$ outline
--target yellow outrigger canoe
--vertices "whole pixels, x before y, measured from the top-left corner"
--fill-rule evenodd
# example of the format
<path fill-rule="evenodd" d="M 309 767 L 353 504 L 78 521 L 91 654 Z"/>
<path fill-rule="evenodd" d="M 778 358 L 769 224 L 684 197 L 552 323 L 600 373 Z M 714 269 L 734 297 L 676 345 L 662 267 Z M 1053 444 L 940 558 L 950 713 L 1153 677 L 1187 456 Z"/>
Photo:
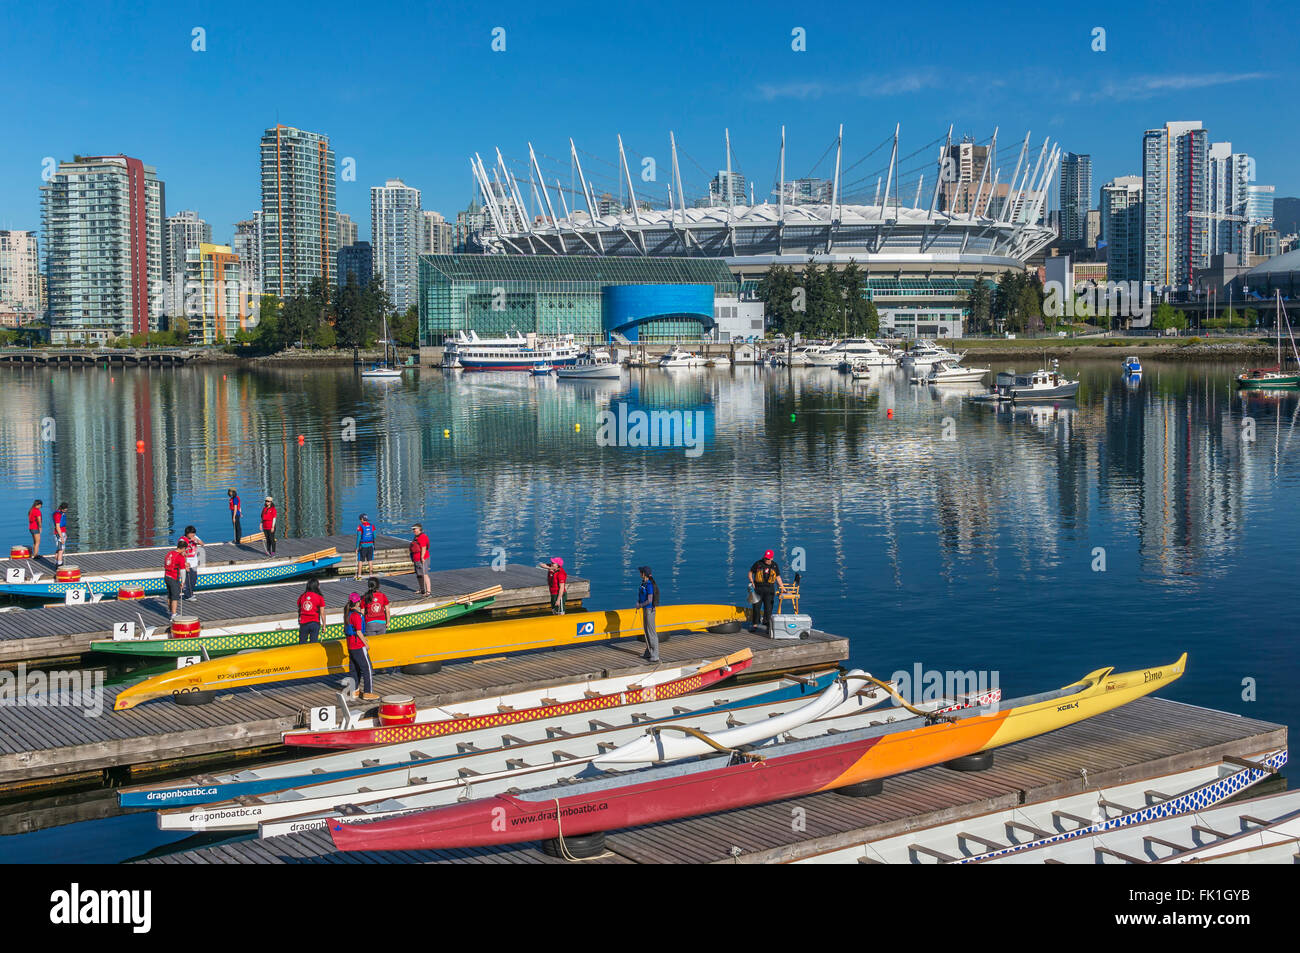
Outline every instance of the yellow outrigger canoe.
<path fill-rule="evenodd" d="M 426 665 L 451 660 L 610 641 L 642 634 L 642 616 L 638 608 L 478 623 L 368 637 L 373 669 Z M 261 684 L 343 674 L 351 667 L 344 641 L 289 646 L 217 658 L 149 678 L 118 693 L 113 710 L 124 710 L 146 701 L 169 696 L 188 702 L 185 696 Z M 661 633 L 712 631 L 734 631 L 745 618 L 745 609 L 726 605 L 689 604 L 658 606 L 655 624 Z"/>

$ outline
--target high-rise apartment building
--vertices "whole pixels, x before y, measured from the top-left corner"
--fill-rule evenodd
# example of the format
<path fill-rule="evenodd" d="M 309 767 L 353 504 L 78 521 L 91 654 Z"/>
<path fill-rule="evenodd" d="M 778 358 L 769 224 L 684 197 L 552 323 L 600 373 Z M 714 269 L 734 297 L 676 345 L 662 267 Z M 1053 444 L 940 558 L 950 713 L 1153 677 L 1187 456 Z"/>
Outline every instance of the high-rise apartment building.
<path fill-rule="evenodd" d="M 187 312 L 184 293 L 188 251 L 212 242 L 212 227 L 192 210 L 183 210 L 166 218 L 164 228 L 164 279 L 167 283 L 165 310 L 168 316 L 178 316 Z"/>
<path fill-rule="evenodd" d="M 13 314 L 15 324 L 34 320 L 41 312 L 40 274 L 37 233 L 33 231 L 15 230 L 0 230 L 0 313 Z"/>
<path fill-rule="evenodd" d="M 260 143 L 262 202 L 262 291 L 284 297 L 304 291 L 314 277 L 332 281 L 339 244 L 335 186 L 335 158 L 327 136 L 281 125 L 266 129 Z"/>
<path fill-rule="evenodd" d="M 246 327 L 247 292 L 242 279 L 242 263 L 230 246 L 201 243 L 187 252 L 185 279 L 187 308 L 186 313 L 191 341 L 209 345 L 225 343 Z"/>
<path fill-rule="evenodd" d="M 368 287 L 371 282 L 373 271 L 373 257 L 371 243 L 360 241 L 340 248 L 338 255 L 338 285 L 342 287 L 352 280 L 361 287 Z"/>
<path fill-rule="evenodd" d="M 1087 211 L 1085 218 L 1085 230 L 1084 243 L 1086 248 L 1096 248 L 1101 232 L 1101 214 L 1099 209 L 1091 209 Z"/>
<path fill-rule="evenodd" d="M 337 215 L 338 227 L 339 247 L 354 244 L 358 241 L 358 224 L 347 214 L 340 211 Z"/>
<path fill-rule="evenodd" d="M 42 188 L 42 210 L 45 245 L 48 308 L 52 341 L 104 341 L 112 336 L 153 331 L 165 304 L 163 295 L 165 191 L 155 169 L 132 157 L 116 156 L 77 157 L 61 164 Z"/>
<path fill-rule="evenodd" d="M 424 219 L 421 213 L 421 194 L 419 190 L 405 185 L 401 179 L 388 179 L 383 187 L 371 187 L 371 214 L 373 261 L 374 274 L 382 277 L 385 289 L 395 311 L 402 314 L 418 299 L 418 259 L 422 242 Z"/>
<path fill-rule="evenodd" d="M 732 171 L 720 170 L 710 183 L 709 189 L 711 205 L 720 206 L 747 205 L 748 201 L 746 193 L 746 180 L 742 173 Z"/>
<path fill-rule="evenodd" d="M 986 176 L 990 147 L 976 144 L 968 138 L 960 142 L 947 145 L 942 153 L 938 209 L 953 214 L 971 214 L 978 200 L 981 211 L 989 205 L 993 183 L 991 172 Z M 977 200 L 977 191 L 983 193 Z"/>
<path fill-rule="evenodd" d="M 1061 159 L 1060 176 L 1060 238 L 1066 242 L 1084 243 L 1086 236 L 1086 217 L 1091 205 L 1091 156 L 1069 153 Z"/>
<path fill-rule="evenodd" d="M 440 213 L 430 210 L 422 210 L 422 231 L 419 254 L 450 254 L 454 249 L 454 228 Z"/>
<path fill-rule="evenodd" d="M 257 295 L 261 293 L 261 211 L 255 211 L 251 219 L 235 223 L 233 239 L 231 245 L 232 250 L 239 258 L 241 266 L 241 278 L 248 294 Z"/>
<path fill-rule="evenodd" d="M 1208 267 L 1211 225 L 1208 189 L 1208 134 L 1200 122 L 1172 122 L 1159 129 L 1148 130 L 1143 137 L 1143 276 L 1158 289 L 1189 289 L 1193 282 L 1195 269 Z"/>
<path fill-rule="evenodd" d="M 1100 240 L 1106 244 L 1107 278 L 1111 281 L 1141 281 L 1143 277 L 1142 259 L 1143 245 L 1143 180 L 1141 176 L 1121 176 L 1102 186 L 1100 200 Z"/>

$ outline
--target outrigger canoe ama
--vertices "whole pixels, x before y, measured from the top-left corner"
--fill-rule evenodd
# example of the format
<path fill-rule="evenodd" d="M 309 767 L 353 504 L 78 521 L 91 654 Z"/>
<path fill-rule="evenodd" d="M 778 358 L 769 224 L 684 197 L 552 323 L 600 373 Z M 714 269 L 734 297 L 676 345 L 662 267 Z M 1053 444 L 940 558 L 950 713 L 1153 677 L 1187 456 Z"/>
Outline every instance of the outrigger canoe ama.
<path fill-rule="evenodd" d="M 642 634 L 641 612 L 635 608 L 468 624 L 369 637 L 372 668 L 381 669 L 609 641 Z M 220 691 L 253 685 L 345 674 L 350 666 L 344 641 L 288 646 L 214 659 L 143 680 L 118 692 L 113 709 L 123 710 L 153 699 L 199 692 Z M 728 631 L 745 619 L 745 609 L 726 605 L 686 604 L 658 606 L 655 623 L 661 632 L 696 632 L 725 627 Z"/>
<path fill-rule="evenodd" d="M 77 581 L 58 582 L 52 574 L 43 579 L 41 573 L 28 567 L 27 581 L 19 582 L 0 581 L 0 594 L 31 598 L 65 597 L 69 591 L 80 590 L 85 593 L 113 596 L 121 589 L 141 590 L 145 595 L 166 593 L 163 568 L 155 570 L 134 570 L 121 572 L 84 575 Z M 212 564 L 199 567 L 196 589 L 207 590 L 290 580 L 315 573 L 339 563 L 341 558 L 333 548 L 295 558 L 270 558 L 255 562 Z"/>
<path fill-rule="evenodd" d="M 722 754 L 616 773 L 601 771 L 589 765 L 562 784 L 471 800 L 423 812 L 355 825 L 331 824 L 331 837 L 340 850 L 402 850 L 476 847 L 596 833 L 744 807 L 831 790 L 920 769 L 1041 735 L 1125 705 L 1178 679 L 1185 671 L 1186 653 L 1172 665 L 1117 674 L 1110 668 L 1100 669 L 1063 688 L 1013 700 L 990 709 L 976 706 L 937 717 L 925 716 L 767 747 L 762 761 Z"/>

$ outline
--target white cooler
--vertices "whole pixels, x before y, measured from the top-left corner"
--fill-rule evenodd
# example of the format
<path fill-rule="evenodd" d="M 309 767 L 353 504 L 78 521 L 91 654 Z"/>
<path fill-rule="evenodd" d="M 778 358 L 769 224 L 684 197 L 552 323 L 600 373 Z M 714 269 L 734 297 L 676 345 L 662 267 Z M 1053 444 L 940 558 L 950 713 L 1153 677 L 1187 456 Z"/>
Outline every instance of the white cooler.
<path fill-rule="evenodd" d="M 768 633 L 769 637 L 775 639 L 801 639 L 811 632 L 813 623 L 810 615 L 804 614 L 773 614 L 772 623 Z"/>

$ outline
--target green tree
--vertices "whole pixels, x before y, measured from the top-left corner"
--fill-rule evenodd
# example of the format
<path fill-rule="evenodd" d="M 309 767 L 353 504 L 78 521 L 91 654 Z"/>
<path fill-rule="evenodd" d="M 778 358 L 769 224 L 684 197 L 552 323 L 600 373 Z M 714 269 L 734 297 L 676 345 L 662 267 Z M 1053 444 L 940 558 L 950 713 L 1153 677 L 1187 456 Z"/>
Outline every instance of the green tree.
<path fill-rule="evenodd" d="M 1185 314 L 1168 302 L 1161 302 L 1153 317 L 1152 324 L 1155 329 L 1162 331 L 1170 329 L 1181 330 L 1187 328 L 1187 320 Z"/>
<path fill-rule="evenodd" d="M 411 348 L 419 347 L 419 312 L 418 305 L 412 304 L 403 315 L 390 319 L 390 335 L 397 346 Z"/>
<path fill-rule="evenodd" d="M 983 278 L 976 278 L 967 297 L 968 317 L 968 326 L 971 331 L 980 333 L 992 331 L 991 318 L 991 294 L 988 286 Z"/>

